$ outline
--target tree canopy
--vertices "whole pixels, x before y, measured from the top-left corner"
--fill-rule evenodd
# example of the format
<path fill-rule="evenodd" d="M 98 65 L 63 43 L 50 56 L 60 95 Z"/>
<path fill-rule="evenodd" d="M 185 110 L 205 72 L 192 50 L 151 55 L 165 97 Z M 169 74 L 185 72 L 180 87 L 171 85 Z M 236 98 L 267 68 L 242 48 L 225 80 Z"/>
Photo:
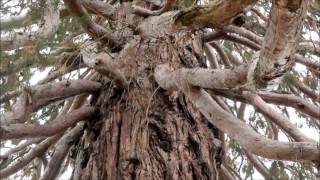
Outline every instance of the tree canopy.
<path fill-rule="evenodd" d="M 111 156 L 110 159 L 117 159 L 116 167 L 123 177 L 130 171 L 132 178 L 148 177 L 141 174 L 152 171 L 146 167 L 158 167 L 157 162 L 163 162 L 159 167 L 167 167 L 166 171 L 173 179 L 256 179 L 262 177 L 266 179 L 320 179 L 320 0 L 1 0 L 0 139 L 0 177 L 42 179 L 68 178 L 65 172 L 72 172 L 71 178 L 79 179 L 97 159 L 93 160 L 97 140 L 101 142 L 99 147 Z M 126 159 L 126 150 L 139 154 L 128 160 L 133 166 L 122 167 L 121 159 Z M 110 142 L 117 141 L 119 144 L 114 146 L 105 145 L 105 148 L 100 147 L 105 138 L 110 136 Z M 180 158 L 169 161 L 170 154 L 175 157 L 175 148 Z M 112 179 L 109 171 L 103 176 Z M 107 161 L 105 164 L 105 169 L 112 167 Z M 88 158 L 82 154 L 88 150 Z M 152 151 L 156 161 L 151 160 Z M 136 138 L 133 148 L 131 140 Z M 86 159 L 86 166 L 80 159 Z M 162 149 L 154 150 L 152 146 Z"/>

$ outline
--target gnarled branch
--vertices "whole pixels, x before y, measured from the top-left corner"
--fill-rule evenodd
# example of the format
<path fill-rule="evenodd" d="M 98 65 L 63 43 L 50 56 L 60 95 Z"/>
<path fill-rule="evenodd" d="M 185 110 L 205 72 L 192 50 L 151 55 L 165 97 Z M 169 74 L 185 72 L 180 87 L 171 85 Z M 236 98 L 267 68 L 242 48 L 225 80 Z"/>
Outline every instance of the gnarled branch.
<path fill-rule="evenodd" d="M 116 37 L 113 36 L 112 32 L 101 26 L 92 21 L 88 15 L 87 11 L 86 10 L 80 2 L 79 0 L 64 0 L 65 3 L 71 12 L 72 13 L 79 18 L 79 20 L 82 25 L 82 26 L 87 33 L 94 38 L 99 40 L 101 41 L 113 51 L 118 51 L 121 47 L 121 45 Z"/>
<path fill-rule="evenodd" d="M 24 124 L 19 124 L 1 125 L 0 128 L 0 139 L 14 139 L 23 138 L 38 137 L 51 136 L 58 133 L 65 131 L 67 128 L 72 126 L 78 122 L 82 120 L 87 120 L 91 117 L 96 113 L 96 109 L 92 107 L 85 107 L 78 109 L 70 112 L 64 115 L 58 116 L 53 122 L 46 124 L 42 125 Z"/>
<path fill-rule="evenodd" d="M 306 160 L 317 162 L 320 162 L 320 152 L 317 143 L 311 142 L 281 142 L 269 139 L 266 138 L 258 134 L 252 129 L 240 120 L 223 110 L 216 104 L 208 93 L 203 90 L 188 83 L 187 79 L 181 79 L 173 83 L 168 84 L 167 81 L 171 79 L 173 75 L 167 65 L 159 65 L 155 71 L 155 79 L 162 88 L 176 90 L 181 89 L 190 100 L 211 123 L 234 139 L 243 147 L 249 151 L 260 156 L 272 159 L 297 161 Z"/>
<path fill-rule="evenodd" d="M 44 173 L 40 179 L 41 180 L 53 180 L 58 176 L 61 165 L 62 164 L 64 159 L 68 152 L 68 151 L 72 144 L 74 142 L 80 137 L 83 130 L 83 124 L 79 124 L 71 130 L 66 134 L 57 142 L 55 151 L 51 158 L 50 162 L 46 168 Z"/>
<path fill-rule="evenodd" d="M 25 91 L 14 106 L 12 112 L 8 112 L 4 114 L 1 120 L 1 124 L 22 123 L 27 120 L 31 113 L 53 102 L 73 96 L 83 93 L 91 93 L 95 92 L 100 89 L 101 85 L 100 83 L 94 82 L 87 80 L 72 80 L 70 81 L 63 81 L 55 83 L 52 83 L 44 85 L 38 85 L 30 88 L 26 88 Z"/>
<path fill-rule="evenodd" d="M 269 24 L 264 40 L 260 54 L 259 60 L 254 74 L 254 82 L 256 86 L 261 87 L 266 87 L 270 80 L 276 79 L 280 77 L 289 70 L 292 65 L 291 62 L 294 61 L 293 56 L 295 52 L 300 31 L 302 27 L 303 19 L 307 11 L 308 1 L 302 0 L 295 0 L 291 1 L 281 0 L 273 0 L 273 4 Z"/>

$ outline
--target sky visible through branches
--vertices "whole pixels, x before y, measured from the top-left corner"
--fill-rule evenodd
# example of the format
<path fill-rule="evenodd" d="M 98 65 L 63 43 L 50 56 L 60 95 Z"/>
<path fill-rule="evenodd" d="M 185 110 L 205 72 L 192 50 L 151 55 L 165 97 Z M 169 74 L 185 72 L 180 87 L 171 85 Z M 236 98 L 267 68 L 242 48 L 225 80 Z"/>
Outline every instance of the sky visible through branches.
<path fill-rule="evenodd" d="M 174 40 L 170 49 L 177 49 L 167 54 L 174 59 L 160 64 L 169 63 L 172 67 L 151 65 L 158 88 L 154 93 L 160 88 L 169 92 L 182 92 L 189 100 L 203 114 L 209 111 L 201 106 L 203 102 L 193 101 L 183 83 L 197 87 L 195 91 L 199 94 L 198 89 L 208 91 L 216 103 L 230 115 L 243 123 L 263 137 L 279 142 L 295 142 L 310 143 L 311 150 L 315 143 L 320 143 L 320 34 L 320 4 L 318 0 L 311 1 L 301 22 L 301 31 L 298 38 L 292 36 L 297 29 L 288 25 L 280 25 L 268 19 L 281 17 L 281 7 L 277 15 L 271 14 L 273 0 L 260 0 L 244 9 L 238 21 L 239 12 L 230 24 L 225 20 L 215 24 L 203 17 L 203 11 L 220 20 L 226 17 L 212 13 L 211 4 L 232 1 L 208 0 L 181 0 L 177 1 L 137 0 L 127 2 L 132 16 L 138 23 L 137 27 L 132 28 L 127 19 L 118 20 L 122 15 L 120 9 L 126 12 L 126 4 L 116 0 L 98 2 L 94 1 L 24 0 L 2 0 L 1 5 L 1 54 L 0 73 L 1 117 L 0 172 L 12 178 L 21 178 L 30 179 L 51 176 L 47 165 L 52 162 L 55 153 L 61 147 L 67 148 L 67 156 L 62 157 L 61 168 L 57 173 L 57 179 L 70 179 L 74 170 L 68 153 L 71 146 L 63 146 L 63 140 L 67 141 L 70 134 L 78 134 L 76 128 L 82 126 L 84 121 L 71 113 L 69 121 L 56 125 L 55 120 L 77 110 L 87 110 L 89 118 L 94 110 L 88 107 L 103 84 L 101 79 L 120 89 L 129 85 L 133 77 L 146 62 L 128 65 L 130 48 L 145 49 L 145 43 L 149 45 L 172 36 L 191 33 L 194 41 L 191 49 L 179 49 L 179 42 L 189 43 L 190 39 L 186 40 L 181 35 L 181 42 Z M 319 170 L 310 159 L 300 162 L 281 160 L 263 157 L 264 153 L 257 150 L 257 155 L 245 149 L 245 143 L 238 142 L 238 133 L 227 133 L 233 129 L 227 125 L 216 123 L 220 133 L 225 134 L 222 141 L 227 149 L 223 166 L 236 178 L 260 180 L 272 174 L 281 179 L 313 179 L 320 178 Z M 17 168 L 17 172 L 11 173 L 9 168 L 45 141 L 52 142 L 39 157 L 35 157 L 23 167 Z M 222 82 L 231 77 L 233 71 L 243 72 L 242 66 L 246 66 L 246 83 L 236 84 Z M 198 62 L 195 69 L 194 62 L 177 65 L 174 61 L 176 56 L 182 59 L 179 53 L 185 54 L 187 61 L 192 57 L 199 60 L 199 56 L 204 57 L 204 63 Z M 8 154 L 11 150 L 37 138 L 43 138 L 36 142 L 32 143 L 16 153 Z M 260 172 L 249 157 L 253 157 L 269 171 L 266 175 Z M 230 77 L 204 77 L 202 75 L 212 71 L 216 73 L 231 73 Z M 196 40 L 199 34 L 203 35 L 202 52 L 197 54 Z M 38 131 L 45 136 L 39 136 L 33 131 L 32 126 L 48 128 L 48 132 Z M 283 30 L 287 35 L 271 34 L 269 28 Z M 174 26 L 169 26 L 170 20 L 160 20 L 170 16 L 176 18 Z M 159 69 L 165 72 L 158 79 L 157 73 Z M 111 10 L 100 10 L 95 3 Z M 209 5 L 200 11 L 198 5 Z M 21 134 L 14 125 L 26 131 Z M 144 51 L 146 58 L 153 53 Z M 52 92 L 56 86 L 62 91 Z M 139 35 L 139 46 L 134 42 Z M 293 68 L 288 68 L 292 58 Z M 196 78 L 197 73 L 200 74 L 204 78 Z M 38 97 L 39 103 L 35 102 L 34 96 Z M 81 82 L 93 83 L 86 86 Z M 301 13 L 303 7 L 294 13 Z M 134 55 L 137 59 L 142 53 Z M 277 54 L 272 48 L 279 49 Z M 282 96 L 286 100 L 279 102 Z M 69 9 L 70 3 L 75 8 Z M 194 28 L 189 33 L 187 28 Z M 47 92 L 47 95 L 36 91 Z M 44 86 L 52 83 L 49 88 Z M 74 91 L 68 90 L 69 85 Z M 276 156 L 266 153 L 270 157 Z"/>

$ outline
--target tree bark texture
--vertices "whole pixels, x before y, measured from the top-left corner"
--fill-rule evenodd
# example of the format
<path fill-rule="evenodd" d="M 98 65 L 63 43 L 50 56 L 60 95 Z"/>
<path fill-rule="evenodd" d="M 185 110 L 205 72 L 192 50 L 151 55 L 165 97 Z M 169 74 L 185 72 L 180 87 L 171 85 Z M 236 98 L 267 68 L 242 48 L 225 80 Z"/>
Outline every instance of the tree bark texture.
<path fill-rule="evenodd" d="M 141 83 L 134 83 L 128 91 L 121 91 L 110 88 L 106 89 L 99 95 L 97 103 L 99 104 L 101 112 L 100 117 L 94 123 L 90 122 L 87 126 L 85 135 L 78 144 L 74 150 L 77 155 L 75 158 L 75 169 L 73 173 L 73 179 L 200 179 L 214 179 L 218 172 L 222 157 L 220 156 L 221 142 L 217 139 L 218 131 L 213 126 L 208 124 L 206 120 L 189 105 L 183 96 L 178 94 L 174 97 L 166 95 L 165 91 L 156 87 L 153 81 L 146 79 Z"/>
<path fill-rule="evenodd" d="M 126 62 L 130 62 L 130 66 L 124 66 L 126 74 L 130 74 L 132 78 L 128 80 L 130 83 L 126 90 L 115 88 L 114 83 L 104 80 L 102 82 L 104 88 L 101 92 L 96 94 L 96 100 L 91 103 L 100 108 L 100 115 L 98 119 L 88 122 L 84 136 L 74 149 L 74 164 L 73 179 L 215 179 L 219 174 L 220 165 L 222 160 L 221 153 L 221 144 L 219 131 L 202 116 L 191 104 L 181 92 L 170 93 L 160 88 L 154 80 L 153 74 L 155 66 L 165 60 L 171 59 L 173 65 L 179 66 L 183 63 L 188 66 L 199 66 L 194 54 L 193 47 L 188 41 L 190 36 L 185 35 L 183 49 L 176 40 L 182 37 L 173 37 L 174 41 L 168 43 L 168 39 L 154 43 L 147 41 L 133 41 L 132 46 L 127 48 L 124 55 Z"/>
<path fill-rule="evenodd" d="M 276 160 L 282 160 L 319 162 L 318 144 L 303 134 L 289 119 L 270 108 L 267 103 L 290 106 L 319 120 L 317 106 L 299 97 L 260 91 L 255 93 L 251 92 L 266 86 L 291 69 L 295 59 L 304 64 L 304 59 L 295 55 L 298 36 L 308 3 L 304 1 L 273 0 L 273 4 L 268 28 L 264 39 L 241 28 L 230 25 L 237 17 L 255 4 L 257 0 L 215 0 L 204 6 L 193 6 L 187 9 L 168 11 L 176 0 L 166 0 L 162 8 L 156 10 L 145 8 L 149 4 L 140 1 L 122 2 L 117 6 L 101 2 L 72 0 L 64 0 L 65 5 L 81 24 L 84 32 L 92 37 L 75 49 L 79 62 L 93 71 L 87 80 L 71 80 L 47 84 L 43 81 L 33 88 L 28 88 L 5 94 L 0 101 L 21 94 L 11 113 L 6 113 L 1 128 L 0 139 L 7 139 L 44 136 L 50 137 L 37 148 L 23 158 L 22 164 L 27 165 L 35 156 L 45 153 L 51 146 L 51 142 L 59 142 L 42 179 L 55 179 L 60 170 L 57 166 L 63 162 L 70 149 L 70 156 L 73 168 L 71 179 L 95 180 L 138 179 L 233 179 L 234 172 L 229 172 L 230 167 L 224 155 L 227 148 L 225 134 L 238 143 L 258 170 L 266 177 L 272 176 L 255 155 Z M 280 142 L 276 139 L 269 139 L 255 131 L 243 121 L 245 104 L 239 119 L 233 116 L 229 108 L 217 94 L 251 104 L 266 117 L 297 142 Z M 54 103 L 77 95 L 67 114 L 58 117 L 54 122 L 43 125 L 32 124 L 26 125 L 33 113 L 49 104 Z M 241 62 L 216 42 L 209 42 L 215 39 L 223 39 L 239 43 L 258 51 L 248 63 Z M 317 102 L 319 98 L 307 87 L 295 80 L 295 86 Z M 11 175 L 23 167 L 19 163 L 0 172 L 3 177 Z M 28 46 L 29 41 L 14 44 L 14 48 Z M 217 52 L 222 63 L 214 56 L 213 49 Z M 214 32 L 207 33 L 206 27 L 213 28 Z M 63 137 L 63 131 L 74 128 Z M 99 16 L 91 19 L 90 13 Z M 75 126 L 81 120 L 81 126 Z M 88 107 L 78 108 L 84 104 Z M 211 68 L 206 67 L 209 61 Z M 237 33 L 244 34 L 241 38 Z M 318 64 L 312 63 L 314 68 Z M 27 142 L 25 146 L 34 142 Z"/>

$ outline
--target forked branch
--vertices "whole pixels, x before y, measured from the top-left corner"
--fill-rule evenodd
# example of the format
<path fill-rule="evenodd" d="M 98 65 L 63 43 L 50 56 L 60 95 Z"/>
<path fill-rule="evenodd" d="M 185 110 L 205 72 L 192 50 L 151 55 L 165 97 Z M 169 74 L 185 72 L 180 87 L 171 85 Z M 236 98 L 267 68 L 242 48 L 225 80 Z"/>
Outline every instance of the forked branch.
<path fill-rule="evenodd" d="M 34 112 L 39 109 L 53 102 L 60 100 L 83 93 L 92 93 L 98 91 L 102 85 L 100 83 L 87 80 L 72 80 L 70 81 L 63 81 L 55 83 L 51 83 L 44 85 L 38 85 L 33 87 L 27 88 L 23 91 L 25 91 L 21 96 L 18 101 L 14 106 L 12 112 L 5 113 L 1 119 L 1 124 L 20 123 L 27 121 L 30 116 L 30 113 Z"/>
<path fill-rule="evenodd" d="M 61 164 L 62 164 L 65 157 L 68 153 L 71 146 L 81 135 L 83 130 L 83 122 L 82 124 L 80 123 L 66 134 L 57 142 L 55 151 L 51 158 L 50 162 L 46 168 L 44 173 L 40 180 L 53 180 L 59 175 L 59 171 L 61 168 Z"/>
<path fill-rule="evenodd" d="M 78 109 L 70 112 L 64 115 L 59 116 L 51 123 L 46 124 L 42 125 L 26 124 L 19 124 L 1 125 L 0 128 L 0 139 L 4 140 L 9 139 L 27 138 L 34 137 L 40 137 L 51 136 L 58 133 L 63 132 L 68 128 L 74 125 L 78 122 L 82 120 L 89 120 L 95 113 L 96 115 L 96 109 L 92 107 L 85 107 Z"/>
<path fill-rule="evenodd" d="M 301 161 L 307 160 L 316 162 L 320 162 L 320 151 L 317 143 L 313 142 L 281 142 L 269 139 L 266 138 L 258 134 L 251 128 L 229 113 L 223 110 L 211 97 L 208 93 L 201 89 L 190 84 L 186 80 L 182 79 L 173 83 L 167 84 L 166 82 L 170 80 L 172 81 L 172 74 L 168 66 L 164 65 L 159 65 L 155 71 L 155 79 L 162 88 L 174 90 L 182 90 L 190 100 L 211 123 L 237 141 L 242 147 L 255 154 L 266 158 L 282 160 Z"/>

